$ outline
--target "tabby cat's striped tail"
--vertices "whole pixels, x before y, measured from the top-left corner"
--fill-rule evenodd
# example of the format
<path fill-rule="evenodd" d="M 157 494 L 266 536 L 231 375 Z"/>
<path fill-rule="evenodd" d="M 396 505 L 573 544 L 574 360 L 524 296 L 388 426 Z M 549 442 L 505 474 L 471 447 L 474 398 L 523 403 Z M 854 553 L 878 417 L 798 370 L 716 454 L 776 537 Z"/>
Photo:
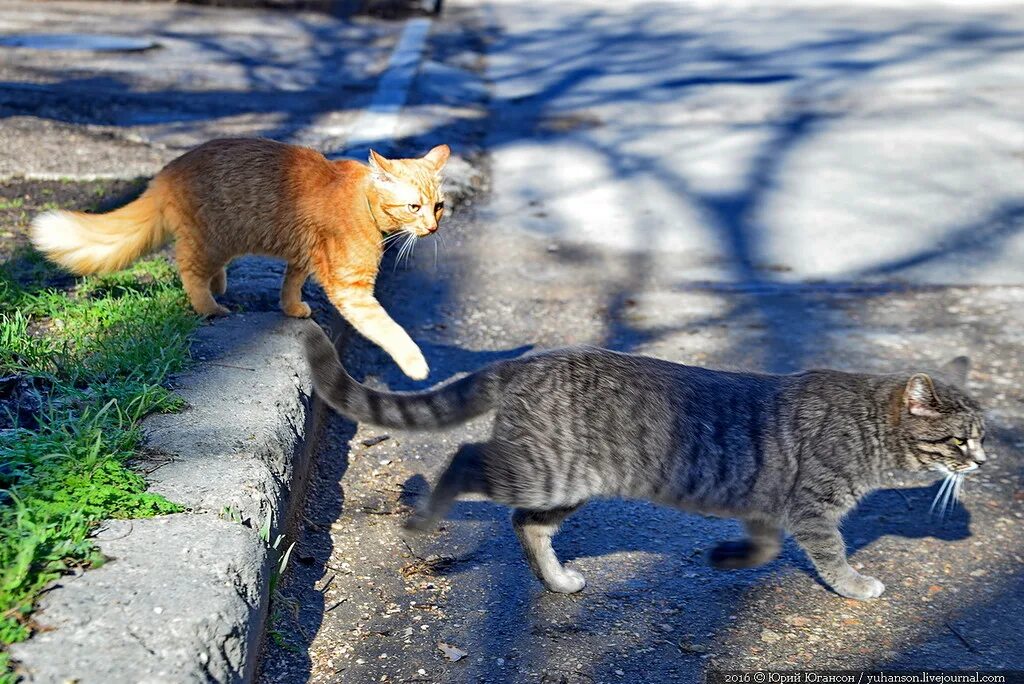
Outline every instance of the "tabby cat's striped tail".
<path fill-rule="evenodd" d="M 336 350 L 324 331 L 310 320 L 303 334 L 306 354 L 317 393 L 335 410 L 356 421 L 396 429 L 437 429 L 465 422 L 492 409 L 500 396 L 504 373 L 510 370 L 513 361 L 498 362 L 460 379 L 448 382 L 434 389 L 416 392 L 382 392 L 364 386 L 351 377 L 340 363 Z"/>

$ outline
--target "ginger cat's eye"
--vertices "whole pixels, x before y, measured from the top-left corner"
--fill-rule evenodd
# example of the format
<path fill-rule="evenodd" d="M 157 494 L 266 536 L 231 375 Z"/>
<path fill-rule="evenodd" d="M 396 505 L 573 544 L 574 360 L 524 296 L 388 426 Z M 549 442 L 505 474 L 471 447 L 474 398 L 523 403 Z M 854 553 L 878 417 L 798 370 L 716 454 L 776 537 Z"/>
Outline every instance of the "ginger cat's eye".
<path fill-rule="evenodd" d="M 444 202 L 439 202 L 435 204 L 434 209 L 435 213 L 443 210 L 444 208 Z"/>
<path fill-rule="evenodd" d="M 419 204 L 411 204 L 407 205 L 408 209 L 413 213 L 417 213 L 421 210 L 421 205 Z"/>

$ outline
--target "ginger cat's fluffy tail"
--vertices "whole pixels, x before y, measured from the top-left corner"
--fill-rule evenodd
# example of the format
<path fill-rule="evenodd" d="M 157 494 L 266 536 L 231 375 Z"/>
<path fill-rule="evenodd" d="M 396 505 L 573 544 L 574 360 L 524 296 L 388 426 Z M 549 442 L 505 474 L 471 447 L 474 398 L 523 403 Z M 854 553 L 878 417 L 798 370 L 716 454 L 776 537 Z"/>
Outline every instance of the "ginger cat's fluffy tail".
<path fill-rule="evenodd" d="M 31 240 L 35 247 L 49 259 L 80 275 L 117 271 L 165 242 L 169 236 L 161 214 L 160 189 L 151 187 L 136 200 L 120 208 L 105 214 L 89 214 L 81 212 L 57 210 L 42 213 L 32 221 Z"/>

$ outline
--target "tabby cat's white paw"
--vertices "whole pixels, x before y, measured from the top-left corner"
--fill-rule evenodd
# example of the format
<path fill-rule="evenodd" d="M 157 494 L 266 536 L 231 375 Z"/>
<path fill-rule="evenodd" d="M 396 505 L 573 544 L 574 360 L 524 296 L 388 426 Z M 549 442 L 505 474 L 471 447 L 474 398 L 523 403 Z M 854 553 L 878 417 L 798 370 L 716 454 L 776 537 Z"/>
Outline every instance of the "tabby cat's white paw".
<path fill-rule="evenodd" d="M 846 597 L 861 600 L 866 600 L 879 597 L 885 591 L 885 585 L 880 581 L 872 577 L 858 574 L 856 574 L 836 583 L 834 589 L 840 594 Z"/>
<path fill-rule="evenodd" d="M 565 568 L 561 573 L 554 577 L 545 580 L 546 587 L 552 592 L 569 594 L 581 591 L 586 585 L 585 578 L 576 570 Z"/>

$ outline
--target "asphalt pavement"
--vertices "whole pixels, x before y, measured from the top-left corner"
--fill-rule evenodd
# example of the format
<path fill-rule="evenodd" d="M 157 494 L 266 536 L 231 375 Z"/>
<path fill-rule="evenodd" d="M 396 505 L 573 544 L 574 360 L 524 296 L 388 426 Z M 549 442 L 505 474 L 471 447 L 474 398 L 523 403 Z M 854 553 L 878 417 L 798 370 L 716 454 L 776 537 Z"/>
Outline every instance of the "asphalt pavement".
<path fill-rule="evenodd" d="M 691 2 L 452 0 L 432 27 L 397 132 L 393 150 L 420 153 L 441 141 L 453 145 L 450 212 L 437 235 L 400 264 L 386 256 L 379 298 L 424 349 L 433 382 L 533 348 L 588 343 L 699 365 L 784 372 L 822 366 L 870 371 L 927 370 L 963 353 L 973 358 L 969 386 L 988 410 L 992 459 L 965 483 L 963 505 L 945 520 L 928 514 L 938 486 L 931 477 L 894 477 L 892 487 L 868 497 L 843 527 L 853 563 L 887 584 L 886 594 L 871 603 L 842 599 L 821 585 L 803 553 L 789 541 L 779 559 L 759 569 L 720 573 L 705 563 L 709 548 L 740 533 L 738 524 L 637 502 L 595 501 L 569 519 L 554 544 L 560 555 L 588 578 L 586 590 L 573 596 L 547 594 L 529 572 L 502 507 L 478 501 L 461 502 L 437 534 L 404 541 L 398 526 L 459 443 L 486 435 L 488 418 L 443 433 L 387 433 L 334 418 L 324 432 L 309 498 L 287 570 L 278 584 L 260 675 L 261 682 L 697 682 L 709 668 L 1024 668 L 1024 532 L 1022 357 L 1024 353 L 1024 16 L 1017 2 L 975 1 L 695 0 Z M 222 135 L 263 135 L 336 152 L 362 136 L 351 127 L 378 92 L 379 79 L 405 24 L 321 15 L 159 4 L 4 0 L 3 33 L 114 34 L 157 44 L 134 52 L 5 47 L 0 65 L 0 178 L 146 177 L 196 142 Z M 228 304 L 249 311 L 275 310 L 278 279 L 249 259 L 233 268 Z M 345 358 L 353 374 L 381 387 L 415 388 L 381 351 L 352 337 Z"/>
<path fill-rule="evenodd" d="M 279 594 L 261 674 L 263 682 L 697 682 L 708 669 L 782 668 L 1024 669 L 1024 557 L 1022 553 L 1024 410 L 1021 391 L 1024 229 L 1024 18 L 1007 3 L 580 2 L 455 3 L 431 34 L 430 68 L 420 74 L 405 113 L 412 147 L 455 139 L 475 172 L 434 244 L 422 244 L 407 263 L 386 259 L 380 298 L 424 349 L 435 382 L 529 348 L 588 343 L 699 365 L 784 372 L 822 366 L 869 371 L 928 370 L 961 353 L 972 357 L 970 388 L 987 408 L 993 459 L 967 481 L 962 505 L 944 520 L 928 514 L 938 486 L 933 477 L 894 475 L 892 487 L 869 496 L 843 526 L 853 563 L 887 584 L 886 594 L 870 603 L 842 599 L 821 585 L 804 554 L 789 540 L 780 558 L 759 569 L 723 572 L 708 568 L 706 554 L 718 541 L 738 537 L 739 525 L 638 502 L 595 501 L 570 518 L 554 541 L 559 555 L 588 578 L 586 590 L 571 597 L 544 592 L 523 559 L 504 508 L 481 501 L 460 502 L 437 534 L 405 541 L 399 523 L 459 444 L 487 434 L 487 418 L 441 433 L 387 433 L 337 418 L 328 429 L 290 569 Z M 358 378 L 397 389 L 413 388 L 382 353 L 352 338 L 345 361 Z M 460 93 L 487 93 L 487 102 L 460 103 L 438 76 L 458 68 Z"/>

